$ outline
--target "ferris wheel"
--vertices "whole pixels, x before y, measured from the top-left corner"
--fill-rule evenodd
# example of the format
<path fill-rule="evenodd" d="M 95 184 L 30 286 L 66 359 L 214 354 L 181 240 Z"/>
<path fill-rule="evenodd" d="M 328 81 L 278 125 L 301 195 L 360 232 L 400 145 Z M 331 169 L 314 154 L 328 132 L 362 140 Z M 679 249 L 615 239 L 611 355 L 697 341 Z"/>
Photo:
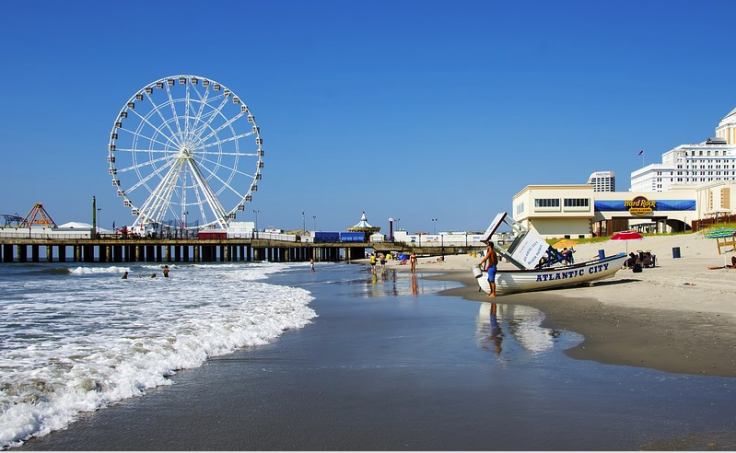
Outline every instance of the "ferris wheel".
<path fill-rule="evenodd" d="M 211 79 L 190 75 L 178 75 L 160 79 L 144 86 L 125 103 L 115 119 L 108 147 L 109 173 L 118 195 L 136 218 L 134 227 L 172 227 L 190 229 L 225 228 L 252 199 L 252 193 L 257 191 L 263 165 L 263 142 L 253 114 L 240 97 L 223 85 Z"/>

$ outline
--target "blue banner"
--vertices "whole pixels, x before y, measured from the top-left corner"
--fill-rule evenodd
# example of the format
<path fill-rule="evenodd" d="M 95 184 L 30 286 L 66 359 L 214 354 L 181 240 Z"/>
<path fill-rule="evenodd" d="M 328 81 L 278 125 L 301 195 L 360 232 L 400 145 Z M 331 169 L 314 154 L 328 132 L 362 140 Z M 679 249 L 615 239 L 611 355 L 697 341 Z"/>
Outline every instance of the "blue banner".
<path fill-rule="evenodd" d="M 652 210 L 655 211 L 692 211 L 696 210 L 696 200 L 658 200 L 653 203 Z M 629 208 L 626 201 L 622 200 L 598 200 L 594 202 L 594 207 L 595 211 L 604 212 L 617 212 L 628 211 Z"/>

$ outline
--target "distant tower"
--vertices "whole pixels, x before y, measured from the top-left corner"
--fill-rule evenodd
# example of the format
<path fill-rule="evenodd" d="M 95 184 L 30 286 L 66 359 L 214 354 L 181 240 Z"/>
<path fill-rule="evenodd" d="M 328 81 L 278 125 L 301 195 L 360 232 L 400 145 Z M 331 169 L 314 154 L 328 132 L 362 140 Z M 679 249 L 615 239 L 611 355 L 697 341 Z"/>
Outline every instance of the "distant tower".
<path fill-rule="evenodd" d="M 613 171 L 596 171 L 589 176 L 588 184 L 592 184 L 594 187 L 594 192 L 615 192 L 615 175 Z"/>

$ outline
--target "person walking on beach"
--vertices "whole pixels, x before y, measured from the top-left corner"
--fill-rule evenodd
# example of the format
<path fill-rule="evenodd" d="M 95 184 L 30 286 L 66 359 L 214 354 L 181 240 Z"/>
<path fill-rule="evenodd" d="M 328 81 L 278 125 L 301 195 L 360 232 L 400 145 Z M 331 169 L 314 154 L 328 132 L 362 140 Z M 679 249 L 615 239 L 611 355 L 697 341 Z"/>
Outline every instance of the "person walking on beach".
<path fill-rule="evenodd" d="M 371 268 L 372 273 L 375 274 L 376 270 L 376 257 L 374 252 L 371 256 L 370 260 Z"/>
<path fill-rule="evenodd" d="M 385 272 L 386 260 L 386 258 L 384 254 L 380 254 L 380 263 L 382 268 L 382 272 Z"/>
<path fill-rule="evenodd" d="M 311 272 L 315 272 L 314 263 L 314 259 L 312 258 L 310 258 L 310 268 Z"/>
<path fill-rule="evenodd" d="M 415 253 L 413 250 L 410 256 L 411 273 L 415 272 L 417 262 L 417 258 Z"/>
<path fill-rule="evenodd" d="M 487 276 L 490 287 L 489 297 L 496 297 L 496 293 L 495 276 L 497 268 L 498 261 L 498 257 L 495 251 L 493 242 L 488 241 L 487 246 L 487 251 L 486 255 L 483 259 L 479 264 L 480 267 L 483 268 L 483 264 L 486 263 L 488 276 Z"/>

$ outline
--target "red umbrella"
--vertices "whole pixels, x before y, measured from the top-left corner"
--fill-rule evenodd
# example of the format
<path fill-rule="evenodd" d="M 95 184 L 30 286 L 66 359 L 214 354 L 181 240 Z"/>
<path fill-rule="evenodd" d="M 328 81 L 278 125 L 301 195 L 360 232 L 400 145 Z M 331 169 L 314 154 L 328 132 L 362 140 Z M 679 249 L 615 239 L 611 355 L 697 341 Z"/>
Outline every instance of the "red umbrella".
<path fill-rule="evenodd" d="M 614 234 L 611 238 L 611 240 L 621 240 L 625 241 L 630 240 L 639 240 L 644 239 L 642 235 L 634 231 L 624 231 Z"/>
<path fill-rule="evenodd" d="M 617 233 L 612 236 L 610 240 L 615 241 L 621 241 L 640 240 L 644 239 L 642 235 L 634 231 L 623 231 Z M 628 242 L 626 242 L 626 252 L 628 255 Z"/>

